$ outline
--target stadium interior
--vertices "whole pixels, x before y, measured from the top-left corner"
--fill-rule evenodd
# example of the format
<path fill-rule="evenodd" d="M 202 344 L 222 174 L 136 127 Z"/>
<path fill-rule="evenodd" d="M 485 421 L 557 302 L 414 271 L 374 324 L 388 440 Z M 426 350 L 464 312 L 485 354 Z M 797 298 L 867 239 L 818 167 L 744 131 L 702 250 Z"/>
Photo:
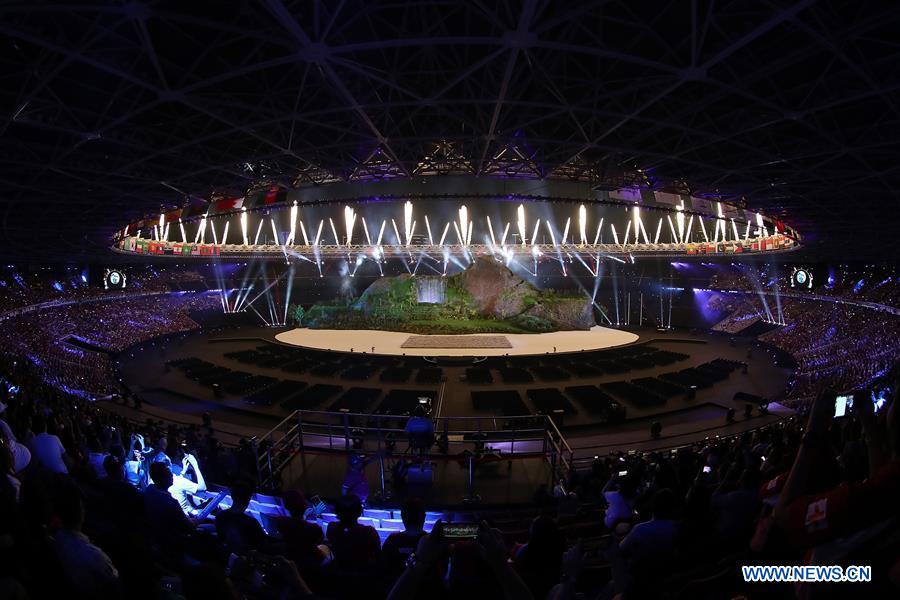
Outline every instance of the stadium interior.
<path fill-rule="evenodd" d="M 231 2 L 4 3 L 0 8 L 0 434 L 0 598 L 222 598 L 623 600 L 889 598 L 900 597 L 900 263 L 900 81 L 900 6 L 890 2 L 402 1 L 238 0 Z"/>

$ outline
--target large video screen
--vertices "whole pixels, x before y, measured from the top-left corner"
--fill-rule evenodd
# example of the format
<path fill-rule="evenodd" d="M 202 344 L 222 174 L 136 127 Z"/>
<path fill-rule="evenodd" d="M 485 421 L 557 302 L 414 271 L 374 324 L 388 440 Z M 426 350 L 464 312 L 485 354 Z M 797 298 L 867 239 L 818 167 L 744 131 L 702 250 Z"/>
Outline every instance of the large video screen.
<path fill-rule="evenodd" d="M 126 276 L 123 270 L 117 269 L 107 269 L 104 274 L 103 281 L 104 289 L 109 290 L 123 290 L 126 286 Z"/>

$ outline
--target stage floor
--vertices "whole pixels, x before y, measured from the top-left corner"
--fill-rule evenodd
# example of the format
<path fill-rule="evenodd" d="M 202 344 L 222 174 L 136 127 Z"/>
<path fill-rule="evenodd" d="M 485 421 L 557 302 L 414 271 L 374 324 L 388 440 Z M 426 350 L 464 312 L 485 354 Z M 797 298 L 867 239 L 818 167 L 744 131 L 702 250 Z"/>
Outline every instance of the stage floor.
<path fill-rule="evenodd" d="M 588 331 L 566 331 L 538 334 L 476 334 L 453 336 L 441 335 L 440 338 L 457 338 L 502 337 L 508 340 L 510 347 L 498 348 L 471 347 L 467 348 L 405 348 L 401 346 L 411 337 L 429 337 L 411 333 L 372 330 L 340 330 L 299 328 L 277 334 L 274 338 L 280 343 L 313 349 L 401 356 L 508 356 L 536 355 L 606 349 L 638 342 L 639 335 L 626 331 L 596 326 Z"/>

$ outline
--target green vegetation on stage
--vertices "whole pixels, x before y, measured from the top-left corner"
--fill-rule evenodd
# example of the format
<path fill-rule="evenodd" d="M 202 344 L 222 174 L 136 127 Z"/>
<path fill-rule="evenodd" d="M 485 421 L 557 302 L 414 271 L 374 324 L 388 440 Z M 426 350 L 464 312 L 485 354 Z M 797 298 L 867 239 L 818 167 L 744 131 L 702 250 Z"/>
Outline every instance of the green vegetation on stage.
<path fill-rule="evenodd" d="M 542 333 L 564 330 L 585 330 L 595 325 L 592 304 L 582 295 L 573 295 L 551 290 L 540 290 L 492 259 L 478 258 L 473 266 L 459 274 L 441 278 L 445 283 L 445 298 L 442 304 L 423 304 L 418 302 L 417 282 L 431 277 L 403 275 L 376 280 L 357 299 L 340 299 L 327 303 L 320 303 L 306 309 L 292 304 L 290 312 L 292 324 L 311 328 L 332 329 L 374 329 L 426 334 L 516 333 Z"/>

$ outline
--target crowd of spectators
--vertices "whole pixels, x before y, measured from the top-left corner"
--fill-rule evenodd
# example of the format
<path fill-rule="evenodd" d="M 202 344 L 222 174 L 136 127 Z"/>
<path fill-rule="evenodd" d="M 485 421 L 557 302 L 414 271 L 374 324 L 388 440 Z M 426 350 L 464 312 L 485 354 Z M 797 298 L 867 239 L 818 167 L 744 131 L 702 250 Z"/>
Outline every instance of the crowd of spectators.
<path fill-rule="evenodd" d="M 772 345 L 790 354 L 797 363 L 784 399 L 791 404 L 808 403 L 826 387 L 849 392 L 866 385 L 887 370 L 900 353 L 900 316 L 858 305 L 790 297 L 780 298 L 780 316 L 773 314 L 778 309 L 773 298 L 768 298 L 768 306 L 773 315 L 768 318 L 761 299 L 757 295 L 715 294 L 708 299 L 709 309 L 726 314 L 712 329 L 732 334 L 741 332 L 763 319 L 784 321 L 784 325 L 774 325 L 758 335 L 758 340 Z"/>
<path fill-rule="evenodd" d="M 191 317 L 194 312 L 219 307 L 219 298 L 215 294 L 186 292 L 182 293 L 87 301 L 48 307 L 0 320 L 1 352 L 31 362 L 59 387 L 94 395 L 105 395 L 114 391 L 116 378 L 109 354 L 159 336 L 197 329 L 200 325 Z"/>
<path fill-rule="evenodd" d="M 91 273 L 87 268 L 67 267 L 45 267 L 37 269 L 21 269 L 15 266 L 0 267 L 0 314 L 27 306 L 57 301 L 78 301 L 97 298 L 110 295 L 110 291 L 104 289 L 98 273 Z M 161 269 L 151 266 L 137 266 L 127 270 L 127 280 L 126 293 L 138 293 L 161 292 L 179 288 L 180 284 L 206 281 L 198 271 L 177 269 L 171 270 Z"/>
<path fill-rule="evenodd" d="M 797 357 L 806 398 L 816 390 L 805 415 L 729 438 L 716 437 L 671 451 L 617 453 L 595 458 L 585 469 L 576 469 L 548 495 L 536 495 L 526 530 L 500 523 L 492 510 L 467 509 L 456 516 L 478 525 L 472 536 L 454 537 L 441 521 L 425 532 L 425 504 L 411 497 L 402 505 L 403 528 L 382 543 L 376 530 L 360 521 L 365 506 L 355 494 L 328 499 L 338 518 L 323 530 L 300 489 L 283 491 L 284 516 L 263 523 L 248 512 L 255 489 L 255 458 L 250 444 L 224 449 L 211 422 L 189 427 L 129 421 L 70 391 L 63 363 L 47 359 L 66 335 L 76 335 L 98 348 L 116 351 L 153 336 L 193 327 L 189 314 L 214 295 L 184 294 L 115 301 L 56 306 L 53 319 L 28 320 L 28 327 L 9 318 L 0 325 L 5 347 L 0 366 L 0 598 L 380 598 L 553 599 L 733 598 L 740 594 L 813 598 L 836 593 L 828 584 L 748 584 L 741 579 L 741 564 L 860 564 L 873 566 L 873 582 L 852 589 L 861 600 L 900 594 L 900 531 L 896 509 L 900 495 L 900 409 L 897 405 L 897 367 L 885 375 L 897 355 L 897 326 L 886 314 L 860 308 L 790 299 L 782 304 L 788 326 L 771 330 L 762 337 Z M 858 387 L 871 381 L 890 390 L 888 402 L 877 412 L 868 390 L 860 390 L 847 417 L 835 418 L 835 392 L 822 384 Z M 174 483 L 178 477 L 205 489 L 204 478 L 229 487 L 230 505 L 206 513 L 207 501 L 191 503 Z M 99 380 L 109 375 L 100 368 L 92 369 Z"/>
<path fill-rule="evenodd" d="M 759 339 L 789 353 L 798 364 L 784 399 L 791 405 L 808 403 L 826 388 L 848 391 L 864 386 L 887 370 L 900 352 L 900 316 L 866 303 L 895 308 L 900 307 L 900 279 L 893 268 L 873 266 L 848 267 L 840 266 L 812 270 L 818 275 L 812 289 L 790 288 L 791 270 L 779 265 L 738 265 L 730 267 L 718 266 L 709 284 L 712 289 L 754 292 L 750 294 L 712 293 L 707 302 L 709 310 L 724 315 L 711 329 L 733 334 L 751 330 L 758 321 L 783 322 L 757 334 Z"/>
<path fill-rule="evenodd" d="M 761 334 L 758 339 L 788 352 L 797 363 L 787 395 L 790 400 L 809 402 L 826 387 L 843 391 L 850 391 L 860 388 L 887 371 L 900 352 L 900 317 L 866 308 L 844 304 L 784 299 L 782 303 L 785 325 Z"/>
<path fill-rule="evenodd" d="M 314 519 L 316 512 L 298 489 L 283 492 L 284 515 L 263 524 L 247 512 L 255 489 L 246 454 L 222 452 L 211 426 L 182 429 L 151 423 L 136 425 L 45 385 L 25 367 L 4 364 L 10 386 L 0 393 L 0 464 L 6 478 L 0 481 L 0 585 L 4 597 L 335 598 L 532 598 L 560 600 L 583 598 L 734 597 L 751 589 L 740 576 L 741 564 L 865 564 L 873 567 L 873 582 L 853 592 L 861 598 L 889 597 L 900 590 L 900 542 L 896 508 L 900 492 L 900 409 L 893 397 L 879 410 L 860 393 L 849 416 L 834 419 L 835 394 L 825 392 L 812 404 L 809 414 L 729 438 L 715 438 L 671 451 L 617 453 L 595 458 L 587 469 L 574 470 L 552 495 L 537 499 L 527 531 L 521 535 L 497 526 L 490 510 L 468 509 L 462 519 L 479 524 L 472 536 L 451 536 L 440 521 L 426 534 L 424 503 L 408 498 L 401 511 L 404 528 L 381 542 L 375 529 L 360 522 L 364 504 L 354 494 L 331 499 L 337 518 L 324 531 Z M 206 515 L 184 510 L 172 491 L 173 468 L 185 454 L 197 455 L 205 471 L 230 486 L 231 506 Z M 827 584 L 765 589 L 769 597 L 827 597 Z M 138 433 L 146 440 L 147 481 L 132 479 L 133 439 Z M 586 523 L 594 533 L 583 538 Z"/>
<path fill-rule="evenodd" d="M 813 277 L 812 287 L 792 288 L 790 282 L 793 269 L 780 264 L 768 264 L 760 266 L 749 265 L 717 266 L 708 287 L 719 290 L 762 291 L 787 294 L 809 294 L 840 299 L 870 302 L 896 307 L 900 304 L 900 276 L 894 267 L 873 265 L 863 266 L 852 266 L 844 265 L 815 267 L 811 269 Z"/>

